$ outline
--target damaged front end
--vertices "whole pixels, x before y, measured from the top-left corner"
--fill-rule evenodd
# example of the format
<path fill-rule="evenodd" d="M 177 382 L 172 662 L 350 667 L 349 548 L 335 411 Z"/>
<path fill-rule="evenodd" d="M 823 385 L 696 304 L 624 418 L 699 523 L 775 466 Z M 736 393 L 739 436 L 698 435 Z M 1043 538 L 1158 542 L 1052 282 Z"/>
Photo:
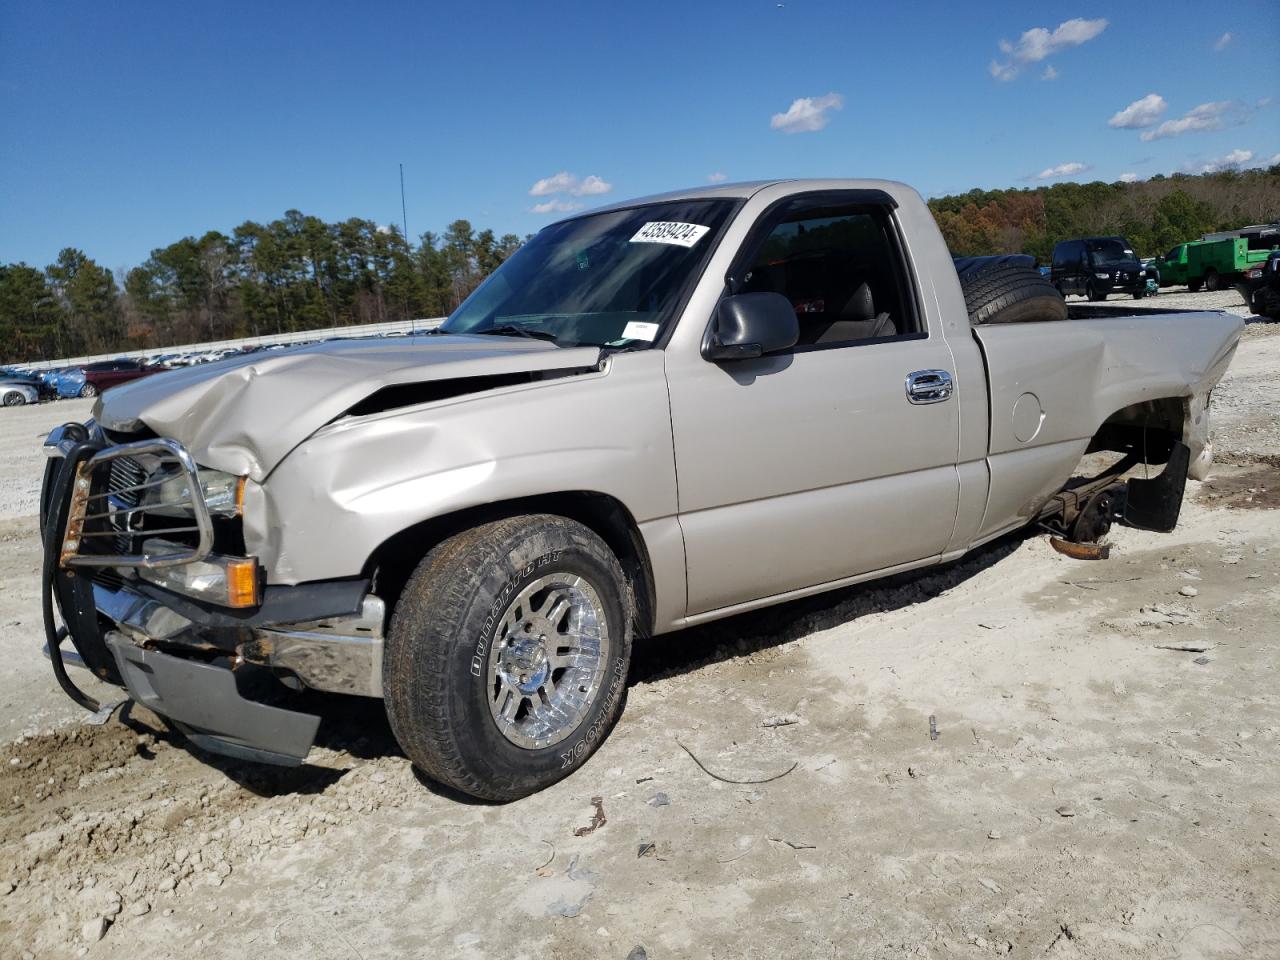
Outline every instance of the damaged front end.
<path fill-rule="evenodd" d="M 295 764 L 305 759 L 314 740 L 320 717 L 272 705 L 254 694 L 248 676 L 268 670 L 287 685 L 378 697 L 382 694 L 382 643 L 386 609 L 363 578 L 269 586 L 256 558 L 246 555 L 243 532 L 244 478 L 201 468 L 176 441 L 147 437 L 116 442 L 92 423 L 57 427 L 45 442 L 47 461 L 41 497 L 42 592 L 47 650 L 60 686 L 78 703 L 95 712 L 99 705 L 72 682 L 66 671 L 62 643 L 69 638 L 76 651 L 73 658 L 102 680 L 125 688 L 131 698 L 170 720 L 196 744 L 211 751 L 263 762 Z"/>

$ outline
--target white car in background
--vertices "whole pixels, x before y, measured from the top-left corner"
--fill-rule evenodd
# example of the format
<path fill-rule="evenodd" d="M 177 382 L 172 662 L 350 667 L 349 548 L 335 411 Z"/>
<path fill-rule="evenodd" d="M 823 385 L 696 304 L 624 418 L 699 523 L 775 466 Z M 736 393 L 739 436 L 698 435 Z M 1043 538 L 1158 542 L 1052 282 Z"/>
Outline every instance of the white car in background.
<path fill-rule="evenodd" d="M 0 404 L 6 407 L 37 403 L 39 398 L 38 392 L 34 387 L 22 382 L 0 380 Z"/>

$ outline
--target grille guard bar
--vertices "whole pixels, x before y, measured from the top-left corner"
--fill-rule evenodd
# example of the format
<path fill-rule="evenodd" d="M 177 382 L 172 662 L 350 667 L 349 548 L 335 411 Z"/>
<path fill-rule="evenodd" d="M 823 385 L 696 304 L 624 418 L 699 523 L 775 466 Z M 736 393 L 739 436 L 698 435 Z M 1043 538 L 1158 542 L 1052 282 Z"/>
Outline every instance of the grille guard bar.
<path fill-rule="evenodd" d="M 211 517 L 201 491 L 197 466 L 188 452 L 176 441 L 155 438 L 106 448 L 77 465 L 65 527 L 62 536 L 60 562 L 63 567 L 126 567 L 155 569 L 182 565 L 205 559 L 212 552 L 213 528 Z M 103 493 L 94 493 L 94 476 L 98 469 L 121 457 L 157 457 L 163 462 L 176 464 L 187 485 L 194 526 L 145 532 L 154 535 L 179 530 L 198 533 L 198 544 L 189 550 L 166 553 L 161 556 L 81 553 L 85 537 L 111 535 L 105 531 L 84 531 L 85 521 L 108 520 L 117 515 L 128 517 L 145 512 L 145 508 L 118 510 L 109 509 L 96 515 L 88 513 L 90 500 L 104 500 Z M 147 481 L 141 488 L 157 487 L 172 477 Z M 123 531 L 111 531 L 116 534 L 129 535 L 145 531 L 127 528 Z M 174 506 L 170 503 L 156 506 Z"/>

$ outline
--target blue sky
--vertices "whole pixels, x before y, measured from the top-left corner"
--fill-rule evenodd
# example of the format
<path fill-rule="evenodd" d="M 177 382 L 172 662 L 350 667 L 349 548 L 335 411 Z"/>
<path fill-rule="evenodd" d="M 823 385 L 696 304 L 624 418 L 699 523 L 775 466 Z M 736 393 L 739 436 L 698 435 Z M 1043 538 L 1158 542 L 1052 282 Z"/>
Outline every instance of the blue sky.
<path fill-rule="evenodd" d="M 78 246 L 110 269 L 135 265 L 157 245 L 296 208 L 329 220 L 357 216 L 399 223 L 398 162 L 405 165 L 409 231 L 414 236 L 463 216 L 500 232 L 531 233 L 566 209 L 701 183 L 783 176 L 881 176 L 908 181 L 926 194 L 1200 169 L 1212 163 L 1261 164 L 1280 153 L 1280 6 L 1271 0 L 1113 4 L 764 2 L 473 2 L 401 4 L 43 2 L 0 0 L 0 261 L 47 265 L 63 245 Z"/>

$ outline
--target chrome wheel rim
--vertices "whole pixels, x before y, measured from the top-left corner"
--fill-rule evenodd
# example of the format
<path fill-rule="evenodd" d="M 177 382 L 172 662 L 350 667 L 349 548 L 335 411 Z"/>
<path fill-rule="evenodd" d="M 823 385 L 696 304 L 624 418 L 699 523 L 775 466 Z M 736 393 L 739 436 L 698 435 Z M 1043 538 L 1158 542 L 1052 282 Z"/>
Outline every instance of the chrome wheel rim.
<path fill-rule="evenodd" d="M 487 690 L 490 712 L 499 730 L 509 742 L 526 749 L 538 749 L 559 743 L 579 728 L 601 689 L 610 653 L 610 640 L 604 608 L 595 589 L 584 579 L 571 573 L 545 575 L 529 583 L 506 608 L 495 628 L 488 659 Z"/>

